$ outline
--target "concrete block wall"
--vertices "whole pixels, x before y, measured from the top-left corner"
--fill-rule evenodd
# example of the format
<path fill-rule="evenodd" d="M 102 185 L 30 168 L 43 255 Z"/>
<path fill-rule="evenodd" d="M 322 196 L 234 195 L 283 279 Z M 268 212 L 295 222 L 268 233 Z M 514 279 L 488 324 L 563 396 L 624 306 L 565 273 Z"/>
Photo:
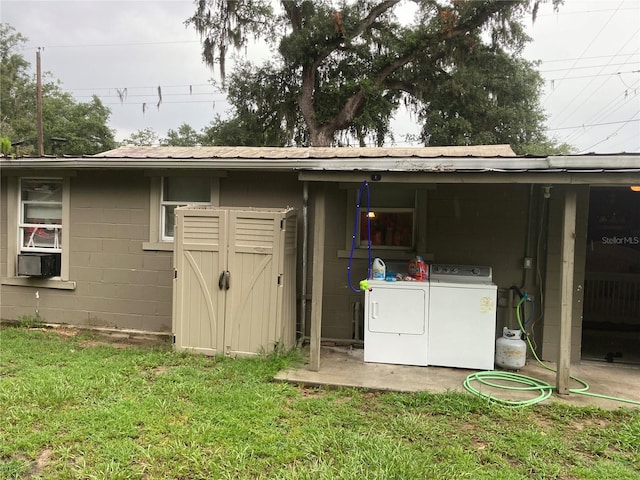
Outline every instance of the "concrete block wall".
<path fill-rule="evenodd" d="M 5 276 L 7 269 L 7 206 L 7 177 L 0 177 L 0 277 Z M 0 285 L 0 318 L 2 318 L 2 296 L 3 290 L 2 285 Z"/>
<path fill-rule="evenodd" d="M 157 331 L 171 331 L 172 282 L 173 276 L 171 252 L 143 251 L 142 244 L 149 237 L 150 193 L 150 178 L 141 172 L 98 172 L 80 172 L 70 180 L 70 226 L 69 280 L 77 284 L 74 290 L 3 285 L 3 302 L 2 317 L 12 319 L 31 314 L 36 310 L 45 322 Z"/>
<path fill-rule="evenodd" d="M 324 286 L 322 336 L 328 338 L 351 339 L 355 336 L 353 309 L 354 303 L 359 302 L 364 306 L 364 293 L 354 293 L 349 286 L 347 279 L 347 270 L 349 259 L 343 252 L 349 250 L 352 231 L 347 233 L 345 215 L 351 219 L 351 225 L 355 218 L 355 205 L 347 206 L 347 190 L 334 185 L 326 185 L 326 235 L 325 239 Z M 364 259 L 354 259 L 351 271 L 352 282 L 358 289 L 359 281 L 366 278 L 368 261 Z"/>
<path fill-rule="evenodd" d="M 299 295 L 301 291 L 302 278 L 300 274 L 302 270 L 303 230 L 302 210 L 303 206 L 303 185 L 298 179 L 297 172 L 255 172 L 229 171 L 220 181 L 220 206 L 229 207 L 276 208 L 292 207 L 297 210 L 297 219 L 296 284 L 296 293 L 299 301 Z M 302 335 L 299 324 L 296 331 L 298 336 Z M 296 306 L 296 312 L 299 312 L 299 302 Z M 310 301 L 306 311 L 310 312 Z"/>
<path fill-rule="evenodd" d="M 173 283 L 173 251 L 143 250 L 143 243 L 154 239 L 149 239 L 151 176 L 141 171 L 83 171 L 70 178 L 70 226 L 69 281 L 75 282 L 75 289 L 71 290 L 25 286 L 1 285 L 0 316 L 5 319 L 16 319 L 24 315 L 33 315 L 37 312 L 45 322 L 164 332 L 171 332 Z M 292 206 L 301 210 L 302 186 L 294 172 L 290 174 L 231 172 L 220 181 L 220 204 L 224 206 L 277 207 Z M 0 266 L 5 276 L 7 255 L 6 244 L 6 178 L 2 177 L 1 187 L 0 230 Z"/>
<path fill-rule="evenodd" d="M 153 331 L 169 331 L 171 327 L 172 300 L 172 252 L 146 251 L 142 250 L 142 242 L 149 241 L 150 201 L 150 178 L 141 172 L 124 172 L 108 174 L 86 172 L 71 180 L 71 212 L 72 234 L 70 279 L 77 281 L 76 293 L 81 302 L 75 312 L 69 314 L 68 323 L 84 322 L 90 325 L 107 326 Z"/>
<path fill-rule="evenodd" d="M 166 332 L 171 331 L 173 267 L 171 251 L 144 251 L 141 244 L 149 241 L 150 197 L 151 177 L 141 172 L 100 171 L 96 172 L 79 172 L 71 180 L 70 241 L 70 280 L 76 282 L 75 291 L 8 285 L 1 285 L 0 316 L 10 320 L 38 311 L 45 321 Z M 429 188 L 427 194 L 425 251 L 419 253 L 432 255 L 435 262 L 466 263 L 493 266 L 495 284 L 504 289 L 521 283 L 530 185 L 479 185 L 439 184 Z M 364 294 L 352 292 L 347 281 L 348 250 L 355 205 L 347 205 L 348 191 L 340 185 L 326 184 L 327 190 L 323 317 L 323 337 L 351 339 L 355 333 L 353 310 L 356 303 L 364 301 Z M 298 273 L 302 262 L 302 185 L 294 172 L 286 174 L 270 172 L 253 173 L 232 171 L 220 179 L 220 206 L 280 207 L 291 206 L 299 210 Z M 542 354 L 550 360 L 556 353 L 558 320 L 548 313 L 545 320 Z M 551 250 L 548 259 L 550 287 L 545 293 L 547 307 L 557 306 L 559 290 L 553 288 L 554 275 L 558 276 L 558 252 Z M 8 211 L 0 207 L 0 267 L 6 272 L 6 228 Z M 354 285 L 367 276 L 367 259 L 354 259 L 351 271 Z M 578 225 L 586 226 L 588 191 L 586 187 L 579 196 Z M 558 206 L 550 211 L 551 249 L 560 244 L 553 236 L 558 234 Z M 576 264 L 582 271 L 576 277 L 576 286 L 582 283 L 585 242 L 577 242 Z M 581 306 L 574 306 L 574 331 L 580 328 Z M 6 207 L 6 178 L 1 178 L 0 203 Z M 573 358 L 580 358 L 579 335 L 575 335 Z M 313 262 L 310 255 L 308 282 L 310 294 Z M 309 229 L 313 232 L 313 213 L 310 207 Z M 313 251 L 313 238 L 310 234 L 309 253 Z M 310 182 L 311 193 L 318 184 Z M 580 231 L 579 239 L 587 234 Z"/>
<path fill-rule="evenodd" d="M 494 282 L 501 288 L 508 288 L 513 285 L 520 285 L 523 277 L 522 263 L 524 258 L 528 206 L 530 191 L 529 185 L 482 185 L 441 184 L 427 189 L 426 236 L 426 251 L 420 254 L 431 255 L 436 263 L 480 264 L 492 266 Z M 364 303 L 364 294 L 352 292 L 347 283 L 347 271 L 348 259 L 343 252 L 349 250 L 351 232 L 346 232 L 345 225 L 353 224 L 355 205 L 347 205 L 347 189 L 327 184 L 327 223 L 325 243 L 325 272 L 322 333 L 322 337 L 351 339 L 354 333 L 353 307 L 356 302 Z M 354 259 L 351 271 L 353 282 L 357 288 L 359 280 L 367 277 L 367 259 Z M 416 188 L 399 184 L 398 188 Z M 393 256 L 393 252 L 387 252 L 387 259 Z M 371 189 L 377 188 L 372 184 Z"/>
<path fill-rule="evenodd" d="M 427 241 L 436 263 L 453 263 L 487 265 L 493 267 L 493 280 L 500 288 L 508 288 L 513 285 L 520 285 L 522 278 L 522 264 L 524 255 L 529 195 L 529 185 L 466 185 L 457 184 L 453 185 L 438 185 L 434 191 L 429 192 Z"/>

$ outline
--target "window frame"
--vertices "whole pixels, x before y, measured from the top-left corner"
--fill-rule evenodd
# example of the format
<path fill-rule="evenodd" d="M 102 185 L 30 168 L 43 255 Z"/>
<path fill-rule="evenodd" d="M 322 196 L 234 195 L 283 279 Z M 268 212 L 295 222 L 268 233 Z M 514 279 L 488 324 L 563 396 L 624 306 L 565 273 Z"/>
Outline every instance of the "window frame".
<path fill-rule="evenodd" d="M 167 207 L 177 207 L 189 205 L 211 205 L 211 194 L 212 186 L 210 181 L 209 183 L 209 201 L 197 201 L 165 200 L 165 180 L 167 179 L 181 177 L 185 178 L 198 177 L 194 175 L 173 175 L 175 176 L 166 175 L 161 177 L 160 196 L 160 242 L 175 242 L 174 236 L 166 235 Z"/>
<path fill-rule="evenodd" d="M 416 207 L 371 207 L 371 213 L 378 214 L 404 214 L 411 213 L 411 225 L 412 229 L 411 234 L 410 245 L 394 245 L 375 243 L 371 238 L 371 244 L 372 248 L 386 250 L 415 251 L 417 229 L 416 231 Z M 368 249 L 368 244 L 367 240 L 361 237 L 362 230 L 366 225 L 366 217 L 366 210 L 361 207 L 360 214 L 360 227 L 356 232 L 356 248 L 364 249 Z M 373 237 L 376 233 L 372 231 L 371 233 Z M 372 219 L 372 224 L 376 222 Z"/>
<path fill-rule="evenodd" d="M 161 172 L 155 171 L 145 173 L 150 179 L 149 232 L 149 240 L 143 243 L 143 250 L 156 251 L 173 251 L 174 243 L 174 238 L 163 237 L 164 227 L 164 212 L 162 202 L 162 195 L 164 178 L 168 176 L 206 176 L 210 178 L 210 201 L 203 204 L 214 206 L 219 206 L 220 188 L 220 177 L 225 175 L 223 172 L 200 171 L 178 172 L 167 171 Z"/>
<path fill-rule="evenodd" d="M 377 245 L 371 245 L 372 255 L 395 260 L 407 260 L 419 255 L 428 260 L 432 259 L 433 255 L 427 252 L 427 203 L 428 191 L 435 189 L 435 185 L 419 185 L 399 184 L 394 187 L 412 189 L 414 199 L 412 205 L 399 205 L 385 202 L 385 196 L 376 191 L 376 184 L 369 184 L 373 200 L 370 206 L 371 211 L 406 211 L 413 210 L 413 238 L 412 247 Z M 356 245 L 351 253 L 351 247 L 353 240 L 355 211 L 358 193 L 360 185 L 350 184 L 342 184 L 339 188 L 346 189 L 345 242 L 345 248 L 337 251 L 338 258 L 355 258 L 364 259 L 368 258 L 368 244 L 361 245 L 359 231 L 356 234 Z M 360 207 L 361 212 L 367 209 L 366 198 Z M 385 185 L 386 188 L 392 185 Z"/>
<path fill-rule="evenodd" d="M 37 252 L 40 253 L 55 253 L 62 254 L 62 249 L 63 217 L 62 213 L 63 207 L 63 200 L 64 182 L 62 178 L 45 178 L 21 177 L 19 181 L 19 198 L 20 210 L 18 224 L 18 243 L 19 253 Z M 59 201 L 29 200 L 24 200 L 23 195 L 23 185 L 25 181 L 37 181 L 44 182 L 59 183 L 62 190 Z M 50 223 L 42 223 L 26 222 L 27 205 L 38 205 L 40 206 L 59 205 L 60 215 L 60 224 Z M 39 229 L 43 229 L 54 230 L 54 239 L 52 247 L 44 246 L 28 245 L 24 246 L 25 230 L 33 229 L 29 243 L 32 243 L 35 236 Z"/>
<path fill-rule="evenodd" d="M 76 282 L 69 279 L 70 263 L 70 233 L 72 228 L 70 220 L 70 178 L 76 174 L 72 171 L 53 171 L 47 175 L 30 175 L 29 172 L 17 173 L 7 177 L 7 232 L 14 232 L 7 235 L 7 256 L 6 269 L 3 273 L 2 284 L 7 285 L 73 290 L 76 288 Z M 20 224 L 22 219 L 21 192 L 22 179 L 47 180 L 62 180 L 62 204 L 60 264 L 60 275 L 49 278 L 37 278 L 17 275 L 17 257 L 21 250 Z"/>

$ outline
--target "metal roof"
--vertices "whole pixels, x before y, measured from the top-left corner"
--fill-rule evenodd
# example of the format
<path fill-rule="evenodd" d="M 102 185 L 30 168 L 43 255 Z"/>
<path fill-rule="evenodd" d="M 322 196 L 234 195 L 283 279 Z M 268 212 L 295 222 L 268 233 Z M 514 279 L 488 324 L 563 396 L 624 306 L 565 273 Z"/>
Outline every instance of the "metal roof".
<path fill-rule="evenodd" d="M 224 147 L 122 147 L 92 156 L 68 157 L 0 158 L 0 169 L 149 169 L 191 169 L 291 171 L 314 173 L 316 180 L 321 175 L 340 174 L 363 172 L 392 172 L 396 174 L 414 175 L 420 173 L 427 175 L 454 174 L 493 174 L 498 181 L 509 181 L 504 174 L 522 176 L 551 177 L 555 175 L 582 175 L 582 184 L 585 177 L 608 176 L 612 174 L 629 174 L 635 182 L 640 171 L 640 154 L 629 153 L 613 154 L 595 154 L 541 157 L 516 156 L 508 145 L 492 145 L 488 146 L 404 148 L 316 148 Z"/>
<path fill-rule="evenodd" d="M 391 158 L 422 158 L 445 157 L 515 157 L 515 154 L 509 145 L 482 145 L 480 146 L 456 146 L 400 148 L 372 147 L 357 148 L 343 147 L 315 147 L 303 148 L 281 147 L 248 147 L 226 146 L 174 147 L 151 146 L 145 147 L 125 146 L 92 156 L 96 158 L 131 158 L 140 159 L 145 158 L 206 159 L 336 159 Z"/>

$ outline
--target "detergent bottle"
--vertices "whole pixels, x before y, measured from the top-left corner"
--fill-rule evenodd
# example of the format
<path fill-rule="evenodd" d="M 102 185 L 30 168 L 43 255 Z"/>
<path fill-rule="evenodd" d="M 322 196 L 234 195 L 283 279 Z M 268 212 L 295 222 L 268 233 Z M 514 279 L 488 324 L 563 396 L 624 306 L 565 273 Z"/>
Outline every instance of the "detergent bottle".
<path fill-rule="evenodd" d="M 408 270 L 409 275 L 416 280 L 425 281 L 428 279 L 428 273 L 427 264 L 421 256 L 416 256 L 415 258 L 409 261 Z"/>
<path fill-rule="evenodd" d="M 384 280 L 386 273 L 386 268 L 385 264 L 381 258 L 377 257 L 372 262 L 371 274 L 371 278 L 375 280 Z"/>

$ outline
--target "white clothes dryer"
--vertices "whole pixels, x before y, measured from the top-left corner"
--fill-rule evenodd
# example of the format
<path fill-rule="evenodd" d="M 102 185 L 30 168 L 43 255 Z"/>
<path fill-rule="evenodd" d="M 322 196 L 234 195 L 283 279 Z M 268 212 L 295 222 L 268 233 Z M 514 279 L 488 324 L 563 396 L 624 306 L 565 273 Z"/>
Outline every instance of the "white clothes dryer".
<path fill-rule="evenodd" d="M 365 293 L 364 361 L 394 364 L 426 366 L 428 361 L 427 349 L 429 298 L 429 282 L 417 281 L 402 281 L 392 282 L 381 280 L 369 280 L 371 290 Z"/>

